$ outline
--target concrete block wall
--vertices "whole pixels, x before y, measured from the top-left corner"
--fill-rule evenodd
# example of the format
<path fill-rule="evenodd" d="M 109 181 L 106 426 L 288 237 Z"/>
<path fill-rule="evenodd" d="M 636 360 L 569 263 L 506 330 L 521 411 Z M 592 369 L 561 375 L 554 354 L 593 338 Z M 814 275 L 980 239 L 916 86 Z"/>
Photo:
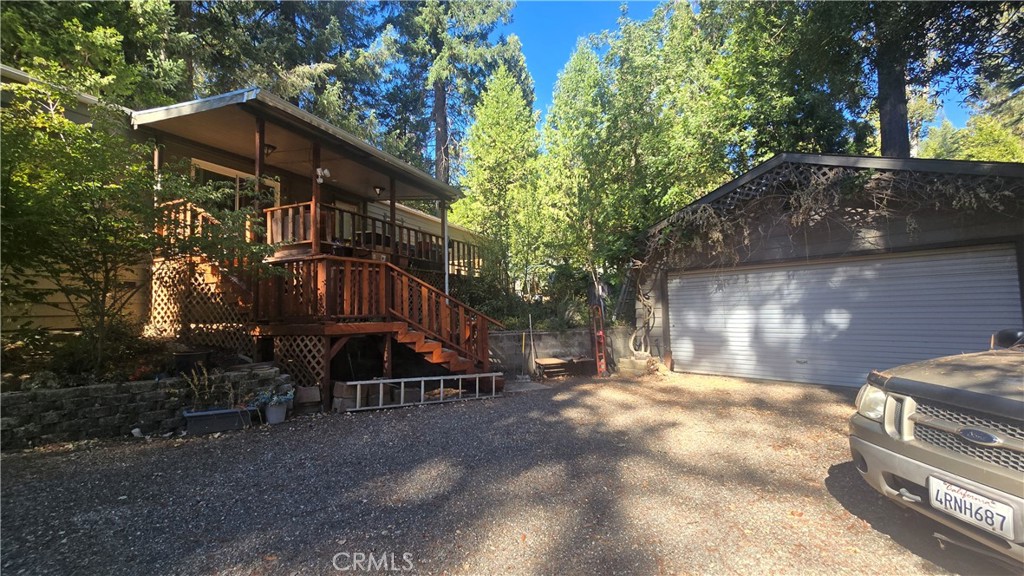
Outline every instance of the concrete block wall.
<path fill-rule="evenodd" d="M 593 357 L 592 330 L 584 328 L 554 332 L 534 331 L 533 336 L 536 357 Z M 525 374 L 528 370 L 526 357 L 530 351 L 530 335 L 528 331 L 502 331 L 489 334 L 489 342 L 495 370 L 510 374 Z M 626 327 L 605 328 L 606 346 L 609 368 L 614 371 L 616 358 L 630 356 L 629 341 L 633 329 Z M 525 334 L 525 354 L 523 347 Z"/>
<path fill-rule="evenodd" d="M 168 379 L 105 384 L 58 389 L 40 389 L 0 394 L 0 446 L 4 450 L 22 448 L 56 442 L 129 435 L 137 427 L 145 434 L 170 432 L 184 426 L 183 410 L 188 407 L 189 386 L 181 377 Z M 213 382 L 233 382 L 242 393 L 271 386 L 283 381 L 278 368 L 265 368 L 210 375 Z"/>

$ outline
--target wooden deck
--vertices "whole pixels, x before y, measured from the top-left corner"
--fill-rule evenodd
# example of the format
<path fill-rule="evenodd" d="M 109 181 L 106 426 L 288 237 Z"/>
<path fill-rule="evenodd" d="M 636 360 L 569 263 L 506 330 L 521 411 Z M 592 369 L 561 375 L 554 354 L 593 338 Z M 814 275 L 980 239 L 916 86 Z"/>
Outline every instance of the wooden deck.
<path fill-rule="evenodd" d="M 453 374 L 476 374 L 490 371 L 489 328 L 499 323 L 395 264 L 414 258 L 436 262 L 439 237 L 388 224 L 401 241 L 392 244 L 380 221 L 324 206 L 318 217 L 326 225 L 309 228 L 312 202 L 268 209 L 268 240 L 280 248 L 269 264 L 283 269 L 281 274 L 251 281 L 233 275 L 232 268 L 203 260 L 183 263 L 191 270 L 182 277 L 191 279 L 191 296 L 174 296 L 181 291 L 172 287 L 161 291 L 160 315 L 192 332 L 224 344 L 251 341 L 255 356 L 282 362 L 300 385 L 320 387 L 325 408 L 331 401 L 332 361 L 353 337 L 380 337 L 384 344 L 384 357 L 379 376 L 392 377 L 394 345 L 406 346 L 428 362 Z M 169 206 L 198 233 L 210 217 L 195 206 Z M 373 257 L 365 258 L 335 255 L 337 248 L 345 245 Z M 309 249 L 296 254 L 289 251 L 309 240 Z M 477 265 L 475 252 L 466 248 L 472 262 L 467 269 Z M 282 239 L 293 239 L 293 244 L 278 245 Z M 390 255 L 379 253 L 380 248 L 390 248 Z"/>
<path fill-rule="evenodd" d="M 316 252 L 339 256 L 372 258 L 379 255 L 393 262 L 421 269 L 442 271 L 444 267 L 444 237 L 322 203 L 316 206 L 319 225 L 314 228 L 312 218 L 314 203 L 310 201 L 265 209 L 268 243 L 280 246 L 283 252 L 295 254 L 312 254 Z M 450 274 L 473 276 L 478 274 L 482 263 L 479 248 L 474 245 L 450 239 L 448 265 Z"/>

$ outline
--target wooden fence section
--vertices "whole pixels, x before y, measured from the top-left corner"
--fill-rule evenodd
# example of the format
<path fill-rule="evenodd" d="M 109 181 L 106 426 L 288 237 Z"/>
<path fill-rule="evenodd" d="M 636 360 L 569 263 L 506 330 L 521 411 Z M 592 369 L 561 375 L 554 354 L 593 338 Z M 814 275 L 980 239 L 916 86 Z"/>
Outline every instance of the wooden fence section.
<path fill-rule="evenodd" d="M 288 274 L 263 279 L 260 283 L 255 314 L 257 321 L 302 323 L 348 321 L 401 321 L 467 358 L 473 359 L 486 370 L 489 366 L 488 323 L 501 324 L 395 266 L 384 262 L 326 255 L 320 255 L 278 263 L 286 269 Z"/>
<path fill-rule="evenodd" d="M 397 256 L 419 266 L 443 270 L 443 237 L 416 229 L 396 224 L 392 235 L 392 226 L 388 221 L 320 203 L 319 208 L 319 239 L 324 253 L 347 256 L 358 256 L 373 253 Z M 287 246 L 312 244 L 312 228 L 311 223 L 312 201 L 266 209 L 267 243 Z M 449 271 L 454 274 L 473 276 L 478 274 L 482 263 L 479 247 L 468 243 L 449 239 Z"/>

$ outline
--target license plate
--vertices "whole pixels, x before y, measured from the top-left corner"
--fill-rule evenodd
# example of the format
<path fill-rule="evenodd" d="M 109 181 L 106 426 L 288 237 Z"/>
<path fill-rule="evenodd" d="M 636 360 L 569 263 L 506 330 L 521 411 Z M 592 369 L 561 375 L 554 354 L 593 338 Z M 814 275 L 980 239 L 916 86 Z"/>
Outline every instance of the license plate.
<path fill-rule="evenodd" d="M 1014 537 L 1013 530 L 1014 524 L 1013 509 L 1008 505 L 991 499 L 971 491 L 949 483 L 934 477 L 929 477 L 929 492 L 931 505 L 935 508 L 971 524 L 1010 540 Z"/>

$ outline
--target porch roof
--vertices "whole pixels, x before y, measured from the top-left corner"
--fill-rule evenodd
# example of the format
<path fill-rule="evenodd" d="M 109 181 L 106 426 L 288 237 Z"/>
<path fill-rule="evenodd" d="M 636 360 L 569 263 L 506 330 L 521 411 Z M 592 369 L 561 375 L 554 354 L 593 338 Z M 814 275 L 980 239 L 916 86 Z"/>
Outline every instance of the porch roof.
<path fill-rule="evenodd" d="M 378 200 L 374 187 L 389 188 L 391 178 L 395 179 L 395 193 L 397 201 L 414 200 L 454 200 L 460 196 L 459 191 L 390 154 L 266 91 L 256 88 L 247 88 L 215 96 L 132 113 L 131 119 L 134 129 L 144 128 L 255 162 L 255 135 L 256 117 L 266 119 L 265 142 L 274 149 L 265 159 L 265 165 L 309 178 L 317 166 L 312 166 L 312 142 L 319 142 L 321 146 L 321 161 L 319 167 L 328 169 L 332 175 L 325 180 L 332 185 L 369 200 Z"/>

